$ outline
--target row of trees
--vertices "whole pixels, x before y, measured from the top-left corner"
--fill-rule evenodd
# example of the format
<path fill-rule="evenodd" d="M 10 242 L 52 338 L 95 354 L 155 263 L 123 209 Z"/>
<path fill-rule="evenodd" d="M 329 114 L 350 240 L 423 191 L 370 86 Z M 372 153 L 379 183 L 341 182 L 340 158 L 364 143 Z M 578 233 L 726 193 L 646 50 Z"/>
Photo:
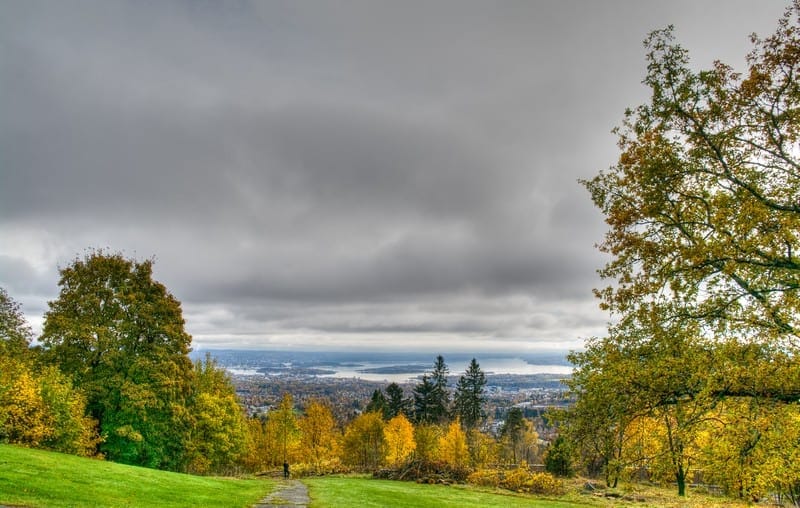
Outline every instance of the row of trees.
<path fill-rule="evenodd" d="M 767 38 L 751 37 L 755 47 L 747 58 L 748 70 L 742 75 L 719 61 L 710 70 L 694 71 L 686 51 L 674 42 L 672 28 L 653 32 L 646 41 L 648 70 L 644 83 L 653 91 L 650 102 L 628 111 L 618 132 L 621 154 L 617 164 L 584 183 L 610 228 L 599 248 L 611 258 L 600 273 L 610 283 L 595 292 L 613 319 L 606 336 L 589 340 L 584 351 L 570 356 L 577 369 L 569 384 L 578 402 L 563 418 L 562 431 L 575 445 L 587 470 L 603 472 L 610 484 L 637 469 L 675 483 L 683 496 L 692 471 L 702 470 L 705 479 L 724 486 L 731 494 L 751 500 L 774 492 L 800 503 L 800 266 L 800 3 L 796 0 L 779 21 L 777 32 Z"/>
<path fill-rule="evenodd" d="M 449 368 L 440 354 L 435 360 L 431 373 L 423 375 L 421 382 L 415 385 L 411 398 L 405 398 L 402 387 L 395 383 L 389 384 L 385 391 L 375 390 L 366 410 L 382 413 L 386 419 L 402 414 L 417 424 L 434 424 L 443 425 L 457 418 L 466 429 L 476 428 L 485 421 L 486 415 L 484 407 L 486 400 L 485 392 L 486 378 L 476 359 L 472 359 L 465 372 L 459 379 L 452 400 L 448 384 Z"/>
<path fill-rule="evenodd" d="M 92 252 L 61 270 L 59 298 L 50 303 L 38 347 L 31 347 L 33 337 L 16 303 L 1 289 L 0 296 L 0 440 L 150 467 L 199 473 L 269 468 L 287 461 L 302 463 L 319 472 L 341 467 L 367 469 L 383 466 L 395 467 L 408 460 L 442 462 L 461 469 L 497 462 L 539 461 L 539 437 L 519 409 L 512 409 L 498 437 L 478 430 L 485 419 L 485 375 L 474 358 L 459 379 L 452 398 L 448 384 L 449 369 L 440 355 L 436 358 L 431 375 L 425 375 L 407 399 L 396 383 L 375 392 L 366 412 L 342 426 L 336 422 L 327 403 L 313 400 L 298 414 L 289 395 L 264 418 L 246 419 L 229 377 L 210 357 L 191 363 L 189 356 L 191 338 L 185 331 L 179 302 L 152 278 L 152 262 L 139 262 L 99 251 Z"/>
<path fill-rule="evenodd" d="M 520 409 L 513 409 L 497 436 L 463 425 L 459 418 L 439 424 L 421 421 L 414 424 L 402 411 L 392 416 L 380 410 L 365 411 L 341 427 L 336 423 L 327 401 L 313 400 L 300 412 L 294 410 L 291 395 L 286 395 L 278 406 L 264 417 L 249 420 L 251 445 L 243 458 L 243 464 L 250 470 L 271 469 L 287 461 L 317 473 L 348 469 L 372 471 L 382 467 L 398 468 L 412 461 L 441 464 L 464 470 L 480 468 L 500 463 L 513 464 L 541 461 L 542 445 L 530 421 L 523 417 Z"/>

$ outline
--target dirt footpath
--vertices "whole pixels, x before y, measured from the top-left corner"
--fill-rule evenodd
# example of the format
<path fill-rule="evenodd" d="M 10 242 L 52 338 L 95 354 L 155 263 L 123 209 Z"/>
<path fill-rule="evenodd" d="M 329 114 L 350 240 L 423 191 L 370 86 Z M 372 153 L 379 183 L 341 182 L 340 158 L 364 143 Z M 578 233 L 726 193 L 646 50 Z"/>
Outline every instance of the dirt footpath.
<path fill-rule="evenodd" d="M 252 508 L 283 507 L 291 508 L 302 507 L 306 507 L 310 501 L 307 487 L 301 482 L 297 480 L 281 480 L 275 490 L 257 504 Z"/>

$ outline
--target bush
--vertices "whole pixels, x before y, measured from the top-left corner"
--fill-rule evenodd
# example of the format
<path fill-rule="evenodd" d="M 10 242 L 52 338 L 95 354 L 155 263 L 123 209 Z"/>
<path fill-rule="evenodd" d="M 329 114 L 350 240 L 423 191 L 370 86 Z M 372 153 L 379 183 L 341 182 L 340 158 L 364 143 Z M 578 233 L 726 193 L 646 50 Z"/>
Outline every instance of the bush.
<path fill-rule="evenodd" d="M 501 481 L 501 487 L 518 492 L 523 492 L 527 490 L 527 484 L 530 479 L 531 474 L 527 467 L 527 464 L 523 463 L 517 468 L 506 473 L 504 478 Z"/>
<path fill-rule="evenodd" d="M 573 476 L 574 472 L 572 465 L 572 458 L 573 452 L 571 444 L 562 436 L 558 436 L 548 449 L 544 461 L 546 471 L 553 474 L 564 477 L 569 477 Z"/>
<path fill-rule="evenodd" d="M 297 477 L 299 478 L 313 476 L 321 476 L 329 474 L 333 474 L 348 473 L 353 472 L 351 468 L 343 464 L 337 459 L 336 459 L 322 461 L 318 464 L 297 463 L 292 465 L 290 471 L 292 477 Z"/>
<path fill-rule="evenodd" d="M 507 472 L 489 469 L 478 470 L 468 476 L 467 481 L 472 484 L 490 487 L 500 487 L 517 492 L 552 495 L 561 495 L 564 491 L 564 483 L 549 473 L 533 473 L 528 469 L 527 464 L 523 463 L 517 468 Z"/>
<path fill-rule="evenodd" d="M 374 477 L 378 478 L 409 481 L 415 481 L 419 483 L 442 484 L 465 483 L 471 471 L 464 467 L 460 467 L 440 461 L 436 462 L 421 460 L 415 460 L 405 464 L 401 467 L 397 469 L 384 469 L 378 470 L 373 473 Z"/>
<path fill-rule="evenodd" d="M 467 479 L 468 483 L 481 486 L 494 487 L 499 487 L 501 482 L 501 472 L 494 469 L 480 469 L 470 474 Z"/>
<path fill-rule="evenodd" d="M 559 480 L 549 473 L 532 473 L 527 484 L 530 493 L 544 494 L 559 495 L 564 493 L 564 486 L 563 481 Z"/>

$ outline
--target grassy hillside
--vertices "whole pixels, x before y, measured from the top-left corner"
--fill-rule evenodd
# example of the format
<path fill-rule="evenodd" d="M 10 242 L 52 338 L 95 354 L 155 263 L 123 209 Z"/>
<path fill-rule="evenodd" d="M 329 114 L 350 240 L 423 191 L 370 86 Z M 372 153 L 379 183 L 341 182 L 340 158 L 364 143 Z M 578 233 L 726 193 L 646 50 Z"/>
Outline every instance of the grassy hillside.
<path fill-rule="evenodd" d="M 536 499 L 530 496 L 516 495 L 510 492 L 498 493 L 467 486 L 449 486 L 429 485 L 388 480 L 376 480 L 363 478 L 330 476 L 303 480 L 309 487 L 313 508 L 368 507 L 412 506 L 416 508 L 434 508 L 501 507 L 506 508 L 510 506 L 525 508 L 566 508 L 586 505 L 568 501 Z"/>
<path fill-rule="evenodd" d="M 711 496 L 694 491 L 686 498 L 678 497 L 674 487 L 663 487 L 639 485 L 629 485 L 624 488 L 603 490 L 595 495 L 587 494 L 582 488 L 584 482 L 578 479 L 568 482 L 568 493 L 558 498 L 540 498 L 499 489 L 495 490 L 464 485 L 454 486 L 424 485 L 413 483 L 348 476 L 343 477 L 331 476 L 303 480 L 310 488 L 311 508 L 331 508 L 412 506 L 416 508 L 440 508 L 495 507 L 545 508 L 592 507 L 599 508 L 624 507 L 649 508 L 653 507 L 688 508 L 745 508 L 751 505 L 722 497 Z"/>
<path fill-rule="evenodd" d="M 0 444 L 0 506 L 60 507 L 250 507 L 276 488 L 276 481 L 264 479 L 234 479 L 201 477 L 153 470 Z M 383 480 L 354 476 L 331 476 L 304 479 L 310 490 L 312 508 L 324 508 L 412 506 L 416 508 L 479 507 L 563 508 L 584 506 L 607 507 L 615 506 L 660 507 L 737 507 L 746 505 L 728 499 L 693 493 L 687 498 L 678 498 L 672 488 L 638 486 L 612 491 L 620 497 L 599 497 L 580 493 L 581 488 L 577 479 L 570 487 L 568 494 L 558 499 L 538 499 L 531 496 L 468 486 L 442 486 Z"/>
<path fill-rule="evenodd" d="M 0 445 L 0 505 L 17 505 L 37 507 L 245 507 L 254 504 L 275 487 L 273 481 L 259 479 L 237 479 L 202 477 L 153 470 L 43 451 Z"/>

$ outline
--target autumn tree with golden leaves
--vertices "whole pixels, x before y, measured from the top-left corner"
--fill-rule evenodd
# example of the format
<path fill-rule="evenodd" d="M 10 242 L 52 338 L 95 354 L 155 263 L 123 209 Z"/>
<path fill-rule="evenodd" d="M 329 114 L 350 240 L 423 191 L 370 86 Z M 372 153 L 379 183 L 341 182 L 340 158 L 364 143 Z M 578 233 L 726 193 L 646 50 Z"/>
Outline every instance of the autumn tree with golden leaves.
<path fill-rule="evenodd" d="M 618 133 L 621 153 L 617 164 L 584 183 L 610 228 L 598 248 L 612 258 L 600 273 L 610 283 L 595 292 L 613 319 L 606 337 L 589 340 L 585 351 L 571 355 L 577 369 L 570 386 L 580 399 L 568 418 L 564 431 L 576 438 L 583 432 L 617 430 L 596 442 L 615 452 L 605 457 L 624 459 L 624 434 L 634 417 L 659 422 L 668 467 L 681 495 L 685 494 L 687 466 L 694 461 L 695 441 L 719 404 L 729 401 L 743 401 L 764 414 L 737 420 L 754 438 L 754 446 L 741 448 L 742 454 L 766 454 L 761 438 L 774 434 L 773 429 L 757 425 L 763 416 L 800 400 L 800 120 L 800 2 L 796 0 L 780 20 L 776 32 L 767 38 L 752 37 L 754 49 L 747 58 L 748 69 L 742 74 L 720 61 L 707 70 L 694 71 L 687 51 L 675 43 L 672 28 L 655 31 L 646 39 L 647 73 L 643 83 L 651 89 L 651 102 L 628 110 Z M 795 450 L 800 443 L 788 440 L 784 445 Z M 800 485 L 800 476 L 790 481 Z"/>

